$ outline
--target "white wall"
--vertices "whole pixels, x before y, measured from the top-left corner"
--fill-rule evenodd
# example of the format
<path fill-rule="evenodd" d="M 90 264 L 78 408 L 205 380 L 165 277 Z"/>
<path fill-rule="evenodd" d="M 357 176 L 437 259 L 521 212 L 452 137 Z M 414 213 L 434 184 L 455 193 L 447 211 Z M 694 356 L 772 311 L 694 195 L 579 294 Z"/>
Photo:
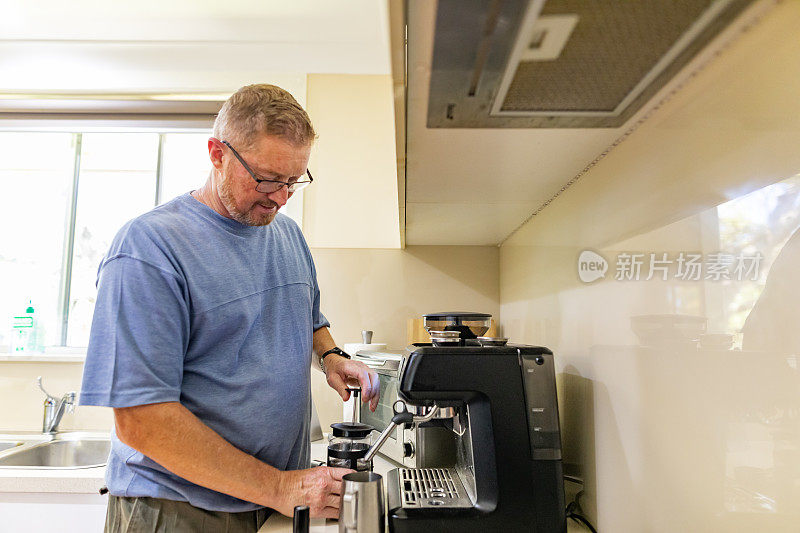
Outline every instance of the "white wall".
<path fill-rule="evenodd" d="M 624 532 L 727 531 L 797 531 L 800 490 L 800 383 L 796 355 L 800 349 L 794 339 L 798 316 L 796 244 L 781 248 L 798 224 L 798 179 L 767 187 L 800 173 L 800 39 L 800 2 L 783 2 L 737 40 L 616 149 L 503 245 L 500 252 L 501 320 L 506 335 L 518 341 L 548 345 L 556 352 L 565 461 L 569 470 L 585 476 L 586 493 L 581 502 L 600 531 Z M 707 255 L 721 251 L 765 254 L 761 278 L 755 281 L 722 280 L 676 281 L 674 264 L 669 280 L 647 280 L 647 261 L 640 281 L 615 281 L 618 252 L 670 253 L 673 261 L 681 251 Z M 711 333 L 726 333 L 745 343 L 745 351 L 714 349 L 680 341 L 675 331 L 661 342 L 641 341 L 632 330 L 631 317 L 655 314 L 705 316 Z M 602 254 L 610 263 L 605 279 L 587 285 L 578 280 L 577 255 L 587 248 Z M 746 342 L 756 334 L 741 326 L 757 304 L 760 326 L 772 344 Z M 783 249 L 785 266 L 773 265 L 775 253 Z"/>

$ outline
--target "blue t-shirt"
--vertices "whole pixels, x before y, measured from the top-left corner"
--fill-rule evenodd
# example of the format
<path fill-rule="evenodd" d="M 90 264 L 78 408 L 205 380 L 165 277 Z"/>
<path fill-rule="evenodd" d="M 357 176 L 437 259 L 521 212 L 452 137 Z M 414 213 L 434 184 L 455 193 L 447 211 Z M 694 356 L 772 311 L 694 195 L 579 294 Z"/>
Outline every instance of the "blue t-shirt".
<path fill-rule="evenodd" d="M 251 227 L 223 217 L 187 193 L 127 223 L 118 233 L 98 271 L 98 292 L 80 396 L 80 404 L 119 407 L 178 401 L 235 447 L 283 471 L 309 467 L 310 369 L 313 331 L 329 324 L 320 311 L 316 274 L 310 252 L 298 226 L 281 213 L 268 226 Z M 261 507 L 194 484 L 175 475 L 113 436 L 106 481 L 111 494 L 122 496 L 146 496 L 184 501 L 203 509 L 236 512 L 253 510 Z"/>

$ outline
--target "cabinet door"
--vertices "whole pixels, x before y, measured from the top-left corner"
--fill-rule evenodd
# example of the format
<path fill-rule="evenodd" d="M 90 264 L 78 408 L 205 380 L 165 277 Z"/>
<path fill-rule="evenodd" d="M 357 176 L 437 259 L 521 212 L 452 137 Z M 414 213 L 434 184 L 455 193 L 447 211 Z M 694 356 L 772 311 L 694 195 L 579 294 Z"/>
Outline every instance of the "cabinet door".
<path fill-rule="evenodd" d="M 103 531 L 108 497 L 91 494 L 37 493 L 0 493 L 0 533 L 16 533 L 24 531 L 57 531 L 61 533 L 85 533 L 91 531 Z"/>

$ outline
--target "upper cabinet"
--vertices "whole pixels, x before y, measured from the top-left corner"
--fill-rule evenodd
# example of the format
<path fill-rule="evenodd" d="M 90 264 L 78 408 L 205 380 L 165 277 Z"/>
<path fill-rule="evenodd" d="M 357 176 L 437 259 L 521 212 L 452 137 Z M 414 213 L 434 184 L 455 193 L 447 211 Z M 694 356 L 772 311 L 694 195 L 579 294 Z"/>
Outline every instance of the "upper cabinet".
<path fill-rule="evenodd" d="M 303 229 L 311 247 L 341 248 L 401 248 L 397 167 L 397 155 L 395 149 L 395 124 L 392 79 L 390 75 L 333 75 L 317 74 L 308 76 L 307 109 L 318 135 L 310 163 L 315 179 L 314 184 L 303 192 Z"/>

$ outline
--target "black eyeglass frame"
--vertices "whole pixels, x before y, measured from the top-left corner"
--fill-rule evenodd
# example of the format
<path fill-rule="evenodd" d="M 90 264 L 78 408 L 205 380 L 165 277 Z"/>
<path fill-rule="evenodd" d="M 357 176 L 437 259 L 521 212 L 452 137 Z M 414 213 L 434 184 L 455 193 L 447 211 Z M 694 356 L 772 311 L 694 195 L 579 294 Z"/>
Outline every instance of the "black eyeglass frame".
<path fill-rule="evenodd" d="M 228 141 L 222 140 L 221 142 L 228 147 L 242 165 L 256 182 L 256 191 L 269 194 L 280 191 L 283 186 L 287 186 L 287 191 L 291 194 L 306 187 L 313 182 L 313 177 L 308 168 L 305 174 L 309 177 L 308 181 L 301 181 L 299 180 L 292 183 L 279 180 L 266 179 L 258 176 L 253 171 L 236 150 L 232 146 Z M 273 191 L 265 191 L 259 190 L 261 183 L 272 183 L 281 184 Z"/>

